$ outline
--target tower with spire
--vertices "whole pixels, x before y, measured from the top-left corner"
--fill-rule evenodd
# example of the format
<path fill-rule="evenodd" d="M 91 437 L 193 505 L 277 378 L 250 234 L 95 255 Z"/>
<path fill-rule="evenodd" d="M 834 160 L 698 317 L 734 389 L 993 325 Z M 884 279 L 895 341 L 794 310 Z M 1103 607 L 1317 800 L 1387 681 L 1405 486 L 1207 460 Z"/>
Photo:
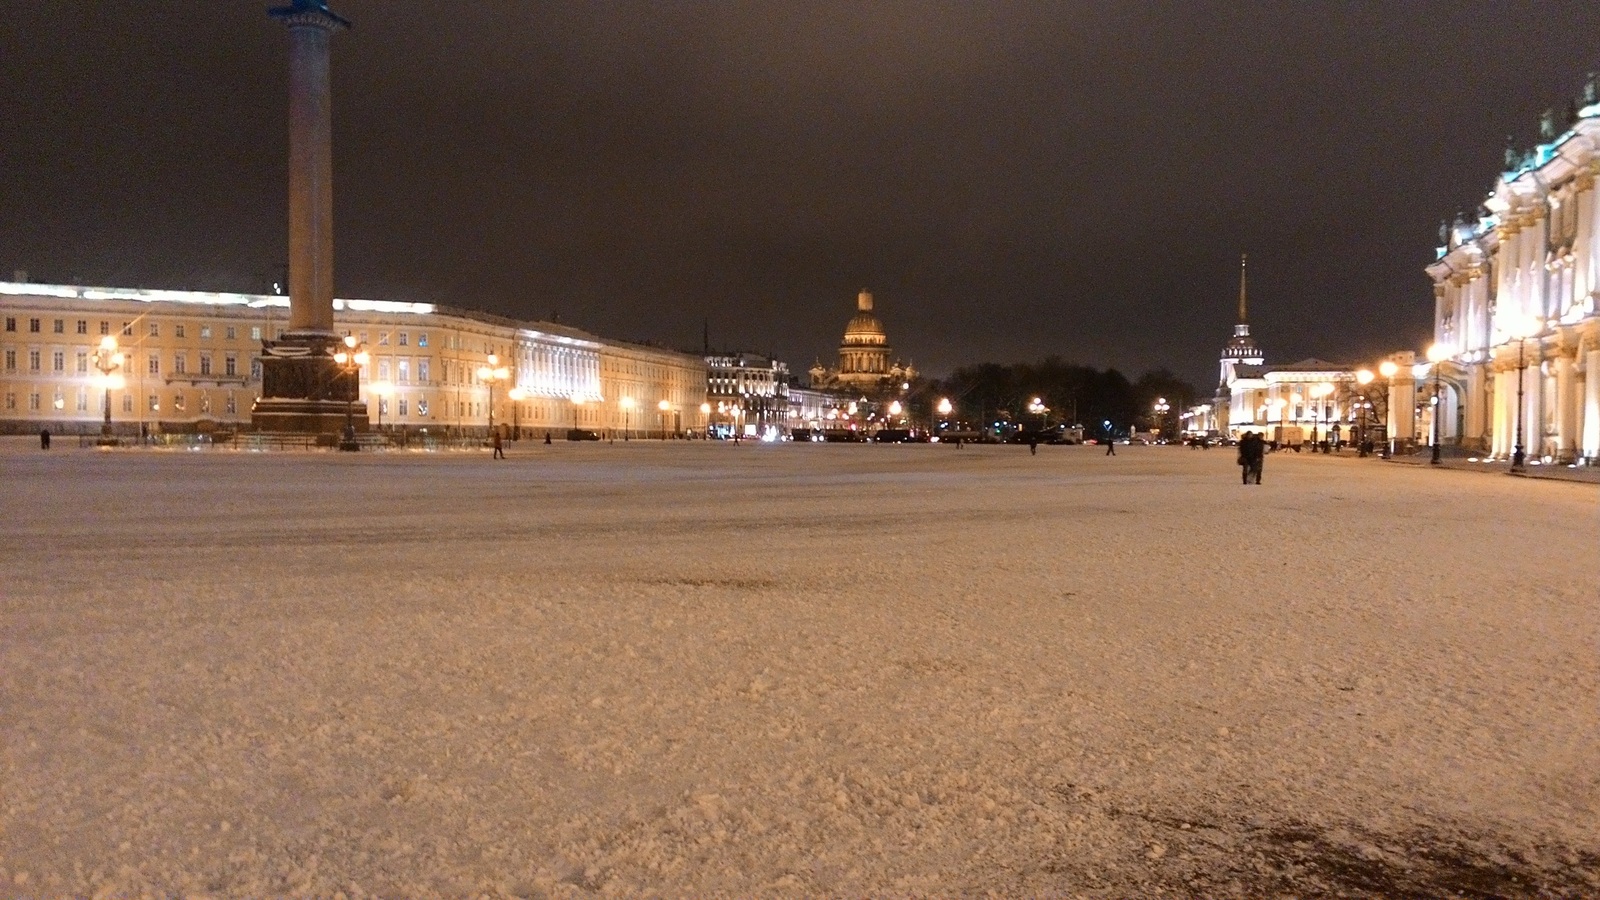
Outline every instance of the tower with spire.
<path fill-rule="evenodd" d="M 1261 365 L 1264 361 L 1264 356 L 1251 337 L 1247 317 L 1247 254 L 1241 254 L 1240 278 L 1238 304 L 1238 321 L 1234 328 L 1233 335 L 1222 351 L 1220 362 L 1219 391 L 1225 393 L 1238 365 Z"/>

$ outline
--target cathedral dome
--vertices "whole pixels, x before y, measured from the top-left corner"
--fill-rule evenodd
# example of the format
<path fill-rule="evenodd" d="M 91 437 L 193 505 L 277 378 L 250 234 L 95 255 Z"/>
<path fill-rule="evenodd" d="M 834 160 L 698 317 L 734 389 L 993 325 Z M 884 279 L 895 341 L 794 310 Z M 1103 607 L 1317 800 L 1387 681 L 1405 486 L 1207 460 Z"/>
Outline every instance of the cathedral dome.
<path fill-rule="evenodd" d="M 858 295 L 858 311 L 849 321 L 844 331 L 843 344 L 847 346 L 864 345 L 885 345 L 888 339 L 882 324 L 872 311 L 872 298 L 870 293 L 863 291 Z"/>

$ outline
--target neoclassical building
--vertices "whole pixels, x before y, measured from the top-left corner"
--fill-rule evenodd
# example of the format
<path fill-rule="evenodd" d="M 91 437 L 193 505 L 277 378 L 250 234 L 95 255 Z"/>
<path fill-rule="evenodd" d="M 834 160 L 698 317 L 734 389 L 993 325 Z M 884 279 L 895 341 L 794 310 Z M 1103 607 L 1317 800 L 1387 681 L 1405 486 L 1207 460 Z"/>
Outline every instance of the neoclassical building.
<path fill-rule="evenodd" d="M 89 432 L 99 429 L 109 388 L 113 426 L 122 433 L 247 429 L 261 385 L 260 348 L 287 327 L 288 299 L 282 296 L 107 288 L 0 281 L 0 432 Z M 389 430 L 484 434 L 490 424 L 521 429 L 524 434 L 579 428 L 613 433 L 704 430 L 707 364 L 698 356 L 602 338 L 567 326 L 515 320 L 432 304 L 377 300 L 335 300 L 335 326 L 365 348 L 371 358 L 356 374 L 361 386 L 356 416 Z M 107 375 L 98 370 L 96 350 L 107 337 L 116 341 L 122 364 Z"/>
<path fill-rule="evenodd" d="M 1580 99 L 1563 112 L 1547 111 L 1541 123 L 1541 142 L 1523 153 L 1508 147 L 1503 170 L 1475 217 L 1460 216 L 1442 229 L 1437 261 L 1426 268 L 1435 289 L 1435 341 L 1449 357 L 1442 367 L 1440 427 L 1446 443 L 1454 442 L 1499 459 L 1511 459 L 1520 445 L 1530 462 L 1595 464 L 1600 458 L 1600 201 L 1595 178 L 1600 174 L 1600 86 L 1591 75 Z"/>
<path fill-rule="evenodd" d="M 824 368 L 819 361 L 809 372 L 813 387 L 875 395 L 892 385 L 896 386 L 915 378 L 915 369 L 895 359 L 882 323 L 873 311 L 873 296 L 863 289 L 858 295 L 858 309 L 846 326 L 838 353 L 839 357 L 838 368 L 832 369 Z"/>

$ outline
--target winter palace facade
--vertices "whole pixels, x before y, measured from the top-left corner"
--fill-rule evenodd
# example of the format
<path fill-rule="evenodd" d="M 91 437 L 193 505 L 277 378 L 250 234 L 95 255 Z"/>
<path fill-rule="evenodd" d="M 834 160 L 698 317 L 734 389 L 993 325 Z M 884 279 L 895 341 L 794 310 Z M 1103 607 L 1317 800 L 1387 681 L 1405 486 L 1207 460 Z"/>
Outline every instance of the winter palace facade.
<path fill-rule="evenodd" d="M 1531 462 L 1600 464 L 1600 199 L 1595 190 L 1600 170 L 1600 87 L 1592 76 L 1581 100 L 1562 115 L 1547 113 L 1541 125 L 1541 143 L 1523 154 L 1508 149 L 1505 168 L 1473 221 L 1461 218 L 1443 229 L 1437 261 L 1427 268 L 1435 286 L 1435 342 L 1450 354 L 1442 369 L 1442 429 L 1447 438 L 1500 459 L 1512 458 L 1520 445 Z"/>
<path fill-rule="evenodd" d="M 374 300 L 335 300 L 335 326 L 365 348 L 369 359 L 359 370 L 361 398 L 353 413 L 384 429 L 484 435 L 491 422 L 529 435 L 575 428 L 617 434 L 681 433 L 705 429 L 706 362 L 699 356 L 607 339 L 558 324 L 517 321 L 433 304 Z M 113 426 L 121 433 L 247 429 L 260 387 L 260 343 L 287 326 L 288 299 L 280 296 L 105 288 L 0 281 L 0 432 L 97 433 L 109 395 Z M 99 352 L 106 339 L 115 340 L 120 366 L 102 373 L 112 354 Z"/>

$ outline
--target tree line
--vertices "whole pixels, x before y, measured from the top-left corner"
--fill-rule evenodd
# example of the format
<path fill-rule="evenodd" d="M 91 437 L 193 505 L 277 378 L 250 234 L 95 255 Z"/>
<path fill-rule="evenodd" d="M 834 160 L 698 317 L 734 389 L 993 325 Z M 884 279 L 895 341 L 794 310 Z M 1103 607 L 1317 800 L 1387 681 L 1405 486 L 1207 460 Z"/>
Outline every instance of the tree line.
<path fill-rule="evenodd" d="M 1149 429 L 1175 434 L 1180 411 L 1200 401 L 1202 394 L 1191 384 L 1162 367 L 1146 371 L 1133 380 L 1114 368 L 1102 369 L 1069 363 L 1054 355 L 1037 362 L 1023 362 L 1006 365 L 989 362 L 959 368 L 946 378 L 930 380 L 927 395 L 932 403 L 947 397 L 955 408 L 950 417 L 978 425 L 989 425 L 1000 420 L 1031 426 L 1042 418 L 1029 408 L 1036 397 L 1050 410 L 1044 416 L 1050 423 L 1081 424 L 1092 437 L 1108 421 L 1117 433 Z M 1155 406 L 1163 398 L 1171 409 L 1159 416 Z"/>

